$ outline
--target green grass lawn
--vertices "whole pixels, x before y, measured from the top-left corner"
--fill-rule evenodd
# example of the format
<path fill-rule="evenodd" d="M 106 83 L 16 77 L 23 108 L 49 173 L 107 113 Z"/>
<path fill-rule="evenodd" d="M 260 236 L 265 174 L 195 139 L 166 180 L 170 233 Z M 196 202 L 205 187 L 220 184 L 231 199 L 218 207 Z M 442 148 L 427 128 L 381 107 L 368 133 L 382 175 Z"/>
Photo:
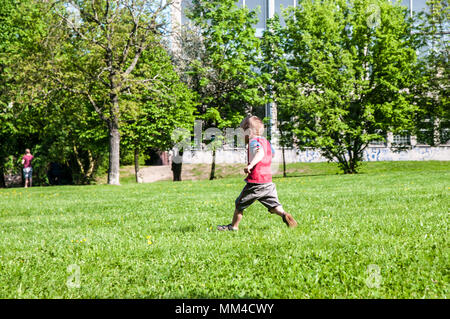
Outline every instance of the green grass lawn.
<path fill-rule="evenodd" d="M 274 177 L 279 196 L 284 208 L 293 214 L 299 223 L 297 229 L 288 229 L 278 216 L 269 214 L 259 202 L 245 211 L 239 232 L 218 232 L 215 225 L 230 223 L 235 200 L 244 184 L 240 176 L 212 181 L 161 182 L 146 184 L 44 187 L 0 190 L 0 298 L 447 298 L 449 294 L 449 260 L 448 227 L 450 184 L 450 162 L 379 162 L 365 163 L 358 175 L 341 175 L 334 164 L 291 164 L 288 178 Z"/>

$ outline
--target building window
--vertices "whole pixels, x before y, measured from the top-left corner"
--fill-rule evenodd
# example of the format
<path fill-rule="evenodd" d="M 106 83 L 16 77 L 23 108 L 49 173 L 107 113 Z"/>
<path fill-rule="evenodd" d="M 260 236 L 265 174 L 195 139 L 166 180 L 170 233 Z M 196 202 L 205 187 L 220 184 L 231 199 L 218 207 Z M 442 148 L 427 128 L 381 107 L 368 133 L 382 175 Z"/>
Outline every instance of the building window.
<path fill-rule="evenodd" d="M 244 3 L 247 8 L 251 11 L 256 11 L 259 22 L 255 25 L 255 29 L 256 28 L 264 29 L 267 15 L 267 1 L 265 0 L 245 0 Z"/>
<path fill-rule="evenodd" d="M 385 138 L 378 140 L 374 140 L 370 142 L 370 145 L 373 146 L 386 146 L 386 133 L 381 132 L 377 132 L 377 134 L 381 135 Z"/>
<path fill-rule="evenodd" d="M 410 145 L 411 143 L 410 135 L 408 134 L 404 134 L 406 135 L 394 135 L 393 138 L 393 144 L 396 145 Z"/>
<path fill-rule="evenodd" d="M 416 135 L 417 143 L 419 145 L 429 145 L 431 142 L 432 144 L 433 135 L 433 131 L 432 129 L 428 129 L 422 128 L 424 129 L 419 129 L 419 130 Z"/>
<path fill-rule="evenodd" d="M 427 11 L 428 8 L 426 2 L 428 0 L 411 0 L 413 1 L 407 0 L 402 0 L 401 5 L 405 6 L 406 7 L 410 10 L 411 10 L 411 6 L 410 5 L 412 1 L 412 11 L 414 12 Z"/>
<path fill-rule="evenodd" d="M 448 128 L 442 128 L 440 131 L 439 137 L 440 139 L 440 144 L 450 144 L 450 129 Z"/>
<path fill-rule="evenodd" d="M 284 11 L 289 7 L 294 7 L 295 5 L 295 0 L 275 0 L 275 5 L 274 12 L 280 17 L 280 21 L 283 26 L 285 25 L 285 20 L 283 16 L 283 11 Z"/>
<path fill-rule="evenodd" d="M 181 7 L 182 12 L 181 17 L 181 21 L 182 25 L 188 24 L 189 20 L 186 16 L 186 11 L 192 4 L 192 0 L 182 0 Z"/>

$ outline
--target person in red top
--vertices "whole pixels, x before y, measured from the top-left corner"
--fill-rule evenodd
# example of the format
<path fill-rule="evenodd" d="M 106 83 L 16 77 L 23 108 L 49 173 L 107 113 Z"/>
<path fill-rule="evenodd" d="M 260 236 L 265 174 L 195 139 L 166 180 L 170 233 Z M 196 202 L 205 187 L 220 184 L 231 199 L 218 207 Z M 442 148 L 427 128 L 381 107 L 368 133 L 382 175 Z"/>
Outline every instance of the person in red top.
<path fill-rule="evenodd" d="M 271 162 L 274 155 L 274 151 L 270 143 L 266 138 L 262 137 L 264 130 L 264 123 L 256 116 L 249 116 L 242 121 L 240 126 L 244 130 L 245 142 L 248 146 L 247 156 L 248 164 L 243 170 L 247 175 L 245 180 L 246 184 L 239 196 L 235 202 L 235 212 L 231 224 L 225 225 L 219 225 L 217 229 L 222 231 L 227 230 L 234 231 L 238 230 L 239 224 L 243 216 L 243 211 L 248 207 L 256 200 L 260 201 L 271 213 L 281 216 L 283 221 L 287 226 L 292 228 L 297 227 L 297 223 L 291 214 L 285 212 L 278 199 L 277 193 L 275 185 L 272 181 Z"/>
<path fill-rule="evenodd" d="M 31 153 L 29 149 L 25 149 L 25 154 L 22 158 L 22 165 L 24 166 L 23 170 L 25 181 L 25 188 L 33 186 L 32 185 L 32 171 L 33 173 L 32 166 L 32 161 L 34 157 Z"/>

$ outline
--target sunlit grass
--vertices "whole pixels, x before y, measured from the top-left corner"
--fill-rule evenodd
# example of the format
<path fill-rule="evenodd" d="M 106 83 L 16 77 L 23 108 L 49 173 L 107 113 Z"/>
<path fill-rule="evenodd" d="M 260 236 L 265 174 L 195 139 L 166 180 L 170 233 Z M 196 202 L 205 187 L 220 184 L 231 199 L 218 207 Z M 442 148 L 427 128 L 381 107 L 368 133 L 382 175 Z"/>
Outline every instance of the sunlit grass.
<path fill-rule="evenodd" d="M 334 164 L 293 164 L 289 178 L 274 177 L 281 203 L 299 221 L 299 228 L 287 229 L 279 217 L 268 213 L 258 202 L 245 211 L 239 232 L 218 232 L 215 225 L 230 223 L 235 200 L 244 184 L 241 177 L 210 181 L 160 182 L 149 184 L 43 187 L 0 190 L 0 297 L 7 298 L 447 298 L 449 278 L 448 241 L 448 224 L 450 185 L 450 163 L 446 162 L 365 163 L 358 175 L 336 175 Z"/>

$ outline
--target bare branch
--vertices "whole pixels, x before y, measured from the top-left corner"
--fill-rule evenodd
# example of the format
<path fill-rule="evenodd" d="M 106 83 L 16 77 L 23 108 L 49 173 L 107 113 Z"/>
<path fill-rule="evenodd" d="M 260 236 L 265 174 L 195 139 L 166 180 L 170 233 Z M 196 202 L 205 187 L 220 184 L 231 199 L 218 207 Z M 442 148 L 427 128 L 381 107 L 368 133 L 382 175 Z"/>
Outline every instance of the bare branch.
<path fill-rule="evenodd" d="M 92 97 L 92 96 L 88 91 L 80 90 L 75 89 L 66 85 L 57 77 L 53 79 L 60 84 L 62 89 L 66 90 L 72 93 L 86 96 L 96 112 L 105 123 L 109 123 L 109 121 L 105 116 L 101 109 L 97 104 Z"/>
<path fill-rule="evenodd" d="M 92 43 L 96 45 L 102 47 L 100 48 L 106 49 L 106 47 L 101 43 L 93 39 L 89 39 L 85 34 L 83 34 L 77 26 L 64 16 L 58 12 L 56 12 L 56 14 L 79 36 L 84 40 Z"/>

